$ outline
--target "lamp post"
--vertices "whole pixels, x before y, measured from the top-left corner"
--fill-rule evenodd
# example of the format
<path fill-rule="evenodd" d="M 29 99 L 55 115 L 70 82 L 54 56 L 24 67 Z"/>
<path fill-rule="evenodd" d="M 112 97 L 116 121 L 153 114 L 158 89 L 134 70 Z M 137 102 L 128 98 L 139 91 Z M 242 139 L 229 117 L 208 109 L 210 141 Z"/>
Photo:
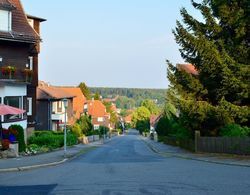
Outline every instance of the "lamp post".
<path fill-rule="evenodd" d="M 64 105 L 65 112 L 64 117 L 64 155 L 66 158 L 66 152 L 67 148 L 66 150 L 67 142 L 66 141 L 67 137 L 65 136 L 67 136 L 66 131 L 66 122 L 67 118 L 66 118 L 68 103 L 68 98 L 67 100 L 66 98 L 62 100 Z"/>

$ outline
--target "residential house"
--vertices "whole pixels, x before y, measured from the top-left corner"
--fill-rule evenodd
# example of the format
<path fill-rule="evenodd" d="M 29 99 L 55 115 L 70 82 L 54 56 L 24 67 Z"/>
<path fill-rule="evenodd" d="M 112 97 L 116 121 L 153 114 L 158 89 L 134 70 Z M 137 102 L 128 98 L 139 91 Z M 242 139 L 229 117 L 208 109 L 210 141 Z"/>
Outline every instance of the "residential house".
<path fill-rule="evenodd" d="M 127 124 L 131 124 L 132 120 L 132 114 L 130 114 L 124 117 L 124 122 Z"/>
<path fill-rule="evenodd" d="M 0 103 L 12 106 L 26 110 L 27 112 L 21 115 L 8 115 L 0 118 L 3 123 L 3 127 L 6 128 L 12 124 L 20 124 L 25 130 L 27 127 L 34 128 L 36 112 L 36 88 L 38 84 L 38 55 L 40 51 L 40 45 L 41 39 L 39 34 L 40 30 L 40 23 L 46 20 L 44 19 L 31 16 L 27 16 L 20 1 L 21 0 L 0 0 Z M 31 21 L 33 21 L 33 26 L 31 26 Z"/>
<path fill-rule="evenodd" d="M 111 127 L 110 122 L 110 114 L 106 112 L 106 108 L 104 104 L 99 100 L 92 100 L 94 99 L 87 101 L 84 106 L 84 112 L 90 116 L 91 116 L 91 120 L 95 130 L 99 129 L 100 126 L 105 126 L 109 128 Z"/>
<path fill-rule="evenodd" d="M 194 66 L 195 65 L 189 64 L 177 64 L 176 66 L 179 71 L 184 71 L 190 74 L 194 75 L 198 75 L 198 72 Z"/>
<path fill-rule="evenodd" d="M 58 87 L 66 92 L 72 94 L 74 96 L 73 99 L 73 116 L 72 121 L 69 122 L 71 123 L 75 123 L 75 121 L 81 117 L 84 113 L 84 105 L 86 101 L 86 97 L 83 94 L 80 88 L 78 87 Z"/>
<path fill-rule="evenodd" d="M 157 124 L 162 116 L 162 114 L 158 114 L 160 115 L 151 115 L 150 118 L 150 133 L 153 133 L 155 130 Z"/>
<path fill-rule="evenodd" d="M 38 86 L 37 91 L 37 119 L 36 130 L 51 130 L 56 131 L 62 129 L 63 126 L 65 121 L 65 109 L 64 105 L 63 100 L 66 99 L 68 100 L 68 104 L 66 114 L 66 121 L 67 125 L 72 125 L 73 117 L 73 101 L 74 95 L 71 95 L 73 94 L 67 92 L 59 87 L 49 86 L 51 85 L 42 85 L 42 84 Z"/>

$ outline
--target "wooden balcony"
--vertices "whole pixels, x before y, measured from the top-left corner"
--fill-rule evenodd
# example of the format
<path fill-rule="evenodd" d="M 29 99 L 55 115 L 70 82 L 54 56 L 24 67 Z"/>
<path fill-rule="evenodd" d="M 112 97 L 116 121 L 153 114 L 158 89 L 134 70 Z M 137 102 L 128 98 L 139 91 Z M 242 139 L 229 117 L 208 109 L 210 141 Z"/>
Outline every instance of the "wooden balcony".
<path fill-rule="evenodd" d="M 4 71 L 3 67 L 1 67 L 0 70 L 0 82 L 10 82 L 25 83 L 30 84 L 32 82 L 33 76 L 33 72 L 32 70 L 24 69 L 15 69 L 15 71 L 11 73 L 12 72 L 8 72 Z"/>

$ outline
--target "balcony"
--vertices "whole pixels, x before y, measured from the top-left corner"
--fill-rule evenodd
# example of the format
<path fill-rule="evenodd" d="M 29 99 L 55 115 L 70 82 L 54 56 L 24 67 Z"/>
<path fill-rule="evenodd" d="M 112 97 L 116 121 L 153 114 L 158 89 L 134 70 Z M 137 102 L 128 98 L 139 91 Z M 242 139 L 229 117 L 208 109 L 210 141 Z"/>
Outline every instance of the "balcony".
<path fill-rule="evenodd" d="M 52 121 L 53 120 L 64 121 L 64 113 L 53 113 L 51 116 Z"/>
<path fill-rule="evenodd" d="M 0 68 L 0 82 L 16 82 L 27 83 L 31 83 L 32 81 L 33 75 L 33 71 L 28 69 L 16 69 L 15 67 L 11 66 L 3 66 L 1 67 Z"/>

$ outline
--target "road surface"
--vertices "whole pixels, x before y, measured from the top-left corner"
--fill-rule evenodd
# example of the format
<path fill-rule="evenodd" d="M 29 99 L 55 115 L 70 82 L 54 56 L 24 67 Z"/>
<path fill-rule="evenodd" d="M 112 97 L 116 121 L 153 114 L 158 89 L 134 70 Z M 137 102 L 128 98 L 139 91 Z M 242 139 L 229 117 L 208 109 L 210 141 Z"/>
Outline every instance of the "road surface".
<path fill-rule="evenodd" d="M 187 195 L 218 194 L 228 195 L 231 194 L 250 194 L 250 168 L 215 164 L 171 157 L 162 157 L 150 150 L 147 146 L 134 131 L 130 131 L 129 135 L 117 137 L 100 147 L 71 161 L 65 163 L 54 167 L 50 167 L 27 171 L 20 172 L 0 173 L 0 194 L 75 194 L 98 195 L 158 195 L 181 194 Z"/>

